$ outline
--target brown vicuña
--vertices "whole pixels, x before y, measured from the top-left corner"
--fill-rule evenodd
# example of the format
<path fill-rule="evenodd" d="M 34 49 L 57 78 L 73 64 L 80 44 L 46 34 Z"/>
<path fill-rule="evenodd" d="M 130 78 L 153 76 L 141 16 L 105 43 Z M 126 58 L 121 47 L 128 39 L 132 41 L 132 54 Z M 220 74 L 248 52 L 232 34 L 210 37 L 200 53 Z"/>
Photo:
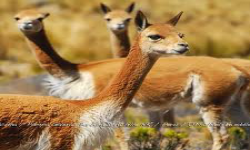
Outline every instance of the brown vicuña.
<path fill-rule="evenodd" d="M 187 49 L 183 49 L 173 50 L 173 45 L 178 44 L 182 39 L 177 40 L 176 43 L 169 44 L 165 42 L 165 48 L 151 50 L 141 44 L 143 41 L 148 40 L 147 34 L 149 31 L 154 32 L 158 32 L 159 27 L 167 31 L 168 35 L 171 33 L 176 32 L 170 24 L 158 24 L 149 26 L 145 16 L 139 11 L 136 18 L 136 24 L 140 31 L 130 52 L 121 69 L 117 74 L 112 81 L 99 95 L 92 99 L 75 101 L 71 100 L 63 100 L 51 97 L 47 97 L 14 95 L 1 95 L 0 98 L 1 107 L 0 112 L 0 122 L 2 123 L 0 129 L 1 136 L 0 145 L 0 149 L 50 149 L 57 150 L 61 149 L 68 150 L 92 150 L 103 142 L 112 131 L 113 126 L 109 127 L 110 123 L 114 123 L 120 117 L 122 113 L 129 104 L 142 82 L 146 75 L 160 56 L 165 56 L 184 53 Z M 43 18 L 49 14 L 40 14 L 35 11 L 25 11 L 18 14 L 16 19 L 19 23 L 19 28 L 23 29 L 28 37 L 32 37 L 39 41 L 32 33 L 36 30 L 42 31 L 42 26 L 38 25 Z M 29 17 L 23 16 L 23 12 L 26 15 L 36 15 L 34 21 Z M 52 67 L 62 67 L 59 65 L 52 65 Z M 57 69 L 51 72 L 56 74 Z M 65 66 L 70 68 L 71 64 Z M 67 74 L 70 72 L 59 72 Z M 155 43 L 151 41 L 153 46 Z M 33 27 L 34 24 L 38 26 Z"/>
<path fill-rule="evenodd" d="M 132 17 L 131 14 L 134 8 L 134 3 L 131 4 L 126 10 L 122 10 L 118 9 L 112 10 L 107 6 L 105 4 L 101 3 L 101 10 L 103 11 L 104 15 L 104 19 L 106 20 L 108 28 L 110 32 L 111 45 L 113 56 L 113 57 L 118 58 L 126 57 L 128 55 L 130 48 L 130 43 L 128 33 L 128 28 L 130 21 Z"/>
<path fill-rule="evenodd" d="M 201 115 L 208 127 L 213 137 L 213 150 L 217 150 L 222 149 L 224 145 L 228 142 L 228 135 L 224 126 L 216 126 L 210 125 L 223 122 L 224 118 L 224 111 L 230 101 L 241 94 L 241 89 L 248 83 L 244 73 L 231 65 L 217 59 L 209 57 L 174 57 L 166 59 L 162 58 L 156 63 L 143 83 L 141 88 L 135 96 L 133 102 L 139 106 L 151 110 L 165 110 L 170 108 L 178 102 L 190 100 L 199 107 Z M 19 28 L 24 34 L 32 50 L 35 54 L 41 66 L 52 75 L 48 80 L 47 86 L 50 90 L 50 94 L 65 99 L 78 99 L 89 98 L 100 92 L 109 82 L 112 76 L 117 73 L 124 61 L 123 58 L 107 60 L 85 64 L 73 64 L 63 59 L 54 51 L 45 34 L 42 21 L 46 15 L 32 11 L 25 11 L 17 15 Z M 159 24 L 149 27 L 141 33 L 140 44 L 142 48 L 147 48 L 151 51 L 163 50 L 167 46 L 173 50 L 185 50 L 188 46 L 182 39 L 182 34 L 179 33 L 169 25 L 165 24 Z M 179 14 L 168 22 L 175 26 L 178 21 L 181 14 Z M 26 23 L 30 26 L 27 30 L 23 27 Z M 148 22 L 142 22 L 142 26 L 147 26 Z"/>

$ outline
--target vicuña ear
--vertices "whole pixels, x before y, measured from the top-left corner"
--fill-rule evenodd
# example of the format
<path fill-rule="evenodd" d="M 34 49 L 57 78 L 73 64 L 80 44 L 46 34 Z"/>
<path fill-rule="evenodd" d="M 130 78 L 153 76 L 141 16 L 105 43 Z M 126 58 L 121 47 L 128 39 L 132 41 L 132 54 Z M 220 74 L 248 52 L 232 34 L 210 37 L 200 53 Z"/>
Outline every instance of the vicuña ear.
<path fill-rule="evenodd" d="M 50 17 L 50 13 L 43 13 L 42 16 L 43 14 L 43 19 L 48 17 L 49 15 Z"/>
<path fill-rule="evenodd" d="M 142 31 L 148 27 L 149 26 L 151 25 L 149 24 L 147 19 L 145 15 L 140 11 L 138 11 L 135 18 L 135 24 L 138 30 L 138 31 Z"/>
<path fill-rule="evenodd" d="M 129 14 L 130 13 L 134 10 L 135 4 L 134 2 L 130 4 L 126 10 Z"/>
<path fill-rule="evenodd" d="M 174 17 L 168 21 L 167 22 L 167 23 L 172 25 L 175 26 L 178 22 L 180 18 L 183 13 L 183 11 L 182 11 L 179 13 Z"/>
<path fill-rule="evenodd" d="M 109 7 L 102 3 L 100 3 L 101 10 L 102 10 L 105 15 L 107 13 L 112 11 L 111 10 Z"/>

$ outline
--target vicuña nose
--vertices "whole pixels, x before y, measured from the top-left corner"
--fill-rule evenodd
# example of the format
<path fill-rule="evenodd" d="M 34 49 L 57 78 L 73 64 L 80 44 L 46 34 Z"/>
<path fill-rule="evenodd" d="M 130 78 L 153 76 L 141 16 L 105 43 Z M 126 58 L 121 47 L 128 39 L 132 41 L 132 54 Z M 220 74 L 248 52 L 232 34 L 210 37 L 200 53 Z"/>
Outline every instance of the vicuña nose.
<path fill-rule="evenodd" d="M 30 23 L 25 23 L 23 27 L 24 29 L 28 30 L 32 28 L 32 24 Z"/>
<path fill-rule="evenodd" d="M 124 24 L 118 24 L 117 27 L 118 25 L 118 29 L 124 29 L 125 25 L 124 27 Z"/>
<path fill-rule="evenodd" d="M 186 43 L 181 43 L 177 45 L 181 46 L 178 51 L 178 52 L 182 54 L 189 50 L 188 44 Z"/>
<path fill-rule="evenodd" d="M 184 43 L 180 43 L 182 44 L 178 44 L 179 46 L 188 47 L 188 44 Z"/>

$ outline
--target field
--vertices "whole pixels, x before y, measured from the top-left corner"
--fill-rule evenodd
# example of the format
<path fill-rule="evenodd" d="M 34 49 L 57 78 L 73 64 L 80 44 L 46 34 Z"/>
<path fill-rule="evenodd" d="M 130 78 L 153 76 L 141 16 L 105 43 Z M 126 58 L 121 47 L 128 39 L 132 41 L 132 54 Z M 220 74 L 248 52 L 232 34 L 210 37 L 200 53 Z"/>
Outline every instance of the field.
<path fill-rule="evenodd" d="M 89 1 L 79 0 L 2 0 L 0 4 L 0 72 L 0 83 L 39 74 L 44 72 L 38 65 L 34 57 L 30 51 L 25 41 L 23 36 L 16 26 L 14 16 L 20 9 L 37 7 L 52 14 L 45 21 L 46 30 L 50 40 L 57 51 L 65 58 L 73 62 L 78 63 L 106 59 L 111 57 L 109 34 L 102 14 L 99 7 L 100 1 L 113 8 L 126 8 L 132 1 L 119 0 L 119 2 L 114 0 L 103 0 L 105 1 L 94 0 Z M 185 11 L 179 23 L 177 28 L 185 34 L 185 40 L 190 44 L 190 51 L 187 55 L 202 55 L 218 57 L 234 57 L 250 59 L 250 0 L 244 0 L 164 0 L 136 0 L 136 10 L 142 10 L 148 17 L 151 22 L 164 22 L 180 11 Z M 179 127 L 163 129 L 164 136 L 161 140 L 163 144 L 162 149 L 171 150 L 183 146 L 183 149 L 206 150 L 210 148 L 211 144 L 211 137 L 207 129 L 203 126 L 197 126 L 193 127 Z M 176 111 L 177 123 L 198 122 L 202 121 L 193 105 L 189 104 L 179 104 L 175 109 Z M 154 137 L 155 131 L 138 127 L 130 131 L 133 138 L 131 142 L 135 149 L 140 149 L 135 146 L 137 142 L 146 144 L 159 140 Z M 232 140 L 231 150 L 243 149 L 244 145 L 245 133 L 239 128 L 231 128 L 230 133 Z M 127 116 L 131 122 L 137 122 L 139 125 L 143 122 L 148 122 L 145 112 L 135 109 L 130 108 L 127 112 Z M 103 148 L 106 150 L 113 149 L 117 149 L 116 142 L 112 140 Z M 136 32 L 133 22 L 131 22 L 130 32 L 131 42 Z M 146 136 L 141 138 L 141 133 Z M 137 117 L 131 114 L 139 114 Z M 152 150 L 157 148 L 151 148 Z"/>

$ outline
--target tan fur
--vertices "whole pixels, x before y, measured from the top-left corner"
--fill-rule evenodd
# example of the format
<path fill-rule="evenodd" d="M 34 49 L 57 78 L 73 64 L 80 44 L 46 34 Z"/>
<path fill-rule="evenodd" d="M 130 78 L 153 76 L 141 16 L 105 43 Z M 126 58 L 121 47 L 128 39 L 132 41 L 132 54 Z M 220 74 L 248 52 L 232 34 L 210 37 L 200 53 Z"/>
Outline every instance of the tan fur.
<path fill-rule="evenodd" d="M 1 107 L 0 116 L 1 123 L 5 123 L 6 125 L 0 127 L 0 149 L 6 150 L 12 148 L 16 148 L 21 145 L 27 143 L 28 141 L 32 142 L 34 140 L 38 139 L 41 133 L 45 128 L 49 128 L 49 131 L 52 137 L 51 142 L 51 149 L 60 149 L 63 147 L 66 149 L 71 149 L 74 141 L 73 141 L 76 129 L 69 126 L 63 127 L 59 127 L 53 126 L 57 123 L 61 123 L 73 125 L 78 123 L 80 114 L 84 110 L 78 105 L 74 105 L 69 101 L 62 101 L 58 99 L 51 97 L 31 96 L 27 96 L 1 95 L 0 98 Z M 8 124 L 17 124 L 19 127 L 9 127 Z M 40 126 L 31 127 L 32 124 L 44 124 Z"/>
<path fill-rule="evenodd" d="M 135 97 L 135 101 L 138 105 L 148 109 L 157 110 L 165 110 L 172 107 L 175 104 L 180 101 L 190 99 L 201 109 L 201 114 L 205 122 L 217 123 L 224 120 L 223 112 L 232 97 L 239 94 L 239 90 L 245 83 L 244 73 L 241 72 L 234 67 L 218 59 L 207 57 L 175 57 L 166 59 L 162 58 L 158 62 L 150 72 L 142 86 Z M 187 44 L 178 36 L 178 32 L 171 26 L 167 24 L 158 24 L 147 27 L 141 34 L 142 37 L 138 43 L 140 48 L 150 54 L 150 57 L 157 55 L 157 51 L 169 53 L 179 53 L 174 50 L 182 50 L 179 44 Z M 100 92 L 109 82 L 112 76 L 116 74 L 124 61 L 124 59 L 113 59 L 85 64 L 74 65 L 79 72 L 84 71 L 91 72 L 92 76 L 93 74 L 96 93 Z M 213 150 L 221 150 L 227 141 L 225 137 L 227 136 L 225 129 L 222 127 L 215 128 L 208 126 L 213 136 L 214 141 Z M 125 85 L 116 83 L 111 87 L 123 87 L 117 93 L 121 96 L 127 96 L 121 91 L 125 91 L 128 93 L 132 93 L 126 87 L 137 87 L 138 85 L 127 84 Z M 119 80 L 132 80 L 136 74 L 131 75 L 121 74 Z M 149 35 L 159 34 L 162 38 L 158 41 L 154 41 L 150 40 Z M 104 90 L 107 96 L 113 93 L 112 91 L 119 88 L 113 88 L 113 90 Z M 37 56 L 39 61 L 43 63 L 43 57 Z M 40 47 L 40 53 L 43 53 L 45 47 Z M 57 72 L 50 72 L 53 76 L 57 77 Z M 148 25 L 144 19 L 142 26 Z M 126 66 L 132 71 L 134 66 Z M 139 58 L 143 63 L 144 58 Z M 140 66 L 140 62 L 136 62 Z M 213 110 L 221 110 L 216 112 Z M 53 55 L 52 57 L 58 57 Z M 125 103 L 126 106 L 129 103 Z"/>
<path fill-rule="evenodd" d="M 205 90 L 207 94 L 209 101 L 206 101 L 206 103 L 213 103 L 215 99 L 220 99 L 231 93 L 224 87 L 232 87 L 229 89 L 233 90 L 234 86 L 234 81 L 238 78 L 239 72 L 235 71 L 233 67 L 224 63 L 217 59 L 209 57 L 194 57 L 190 56 L 188 57 L 184 56 L 180 57 L 163 58 L 159 59 L 159 60 L 150 72 L 143 85 L 140 89 L 137 100 L 145 102 L 146 106 L 150 107 L 153 105 L 158 105 L 164 107 L 167 101 L 158 100 L 163 94 L 166 99 L 171 99 L 178 93 L 183 92 L 190 74 L 196 74 L 201 76 L 206 88 Z M 80 66 L 79 70 L 85 70 L 92 72 L 95 78 L 96 83 L 97 91 L 101 91 L 102 87 L 104 87 L 108 82 L 109 77 L 116 73 L 123 63 L 124 59 L 114 59 L 107 61 L 102 61 L 90 63 L 88 67 Z M 213 66 L 218 65 L 222 66 L 220 69 Z M 149 99 L 146 97 L 160 97 L 153 99 Z M 106 70 L 107 74 L 105 77 L 103 73 Z M 216 103 L 223 103 L 221 100 Z M 98 72 L 103 72 L 102 75 Z"/>

